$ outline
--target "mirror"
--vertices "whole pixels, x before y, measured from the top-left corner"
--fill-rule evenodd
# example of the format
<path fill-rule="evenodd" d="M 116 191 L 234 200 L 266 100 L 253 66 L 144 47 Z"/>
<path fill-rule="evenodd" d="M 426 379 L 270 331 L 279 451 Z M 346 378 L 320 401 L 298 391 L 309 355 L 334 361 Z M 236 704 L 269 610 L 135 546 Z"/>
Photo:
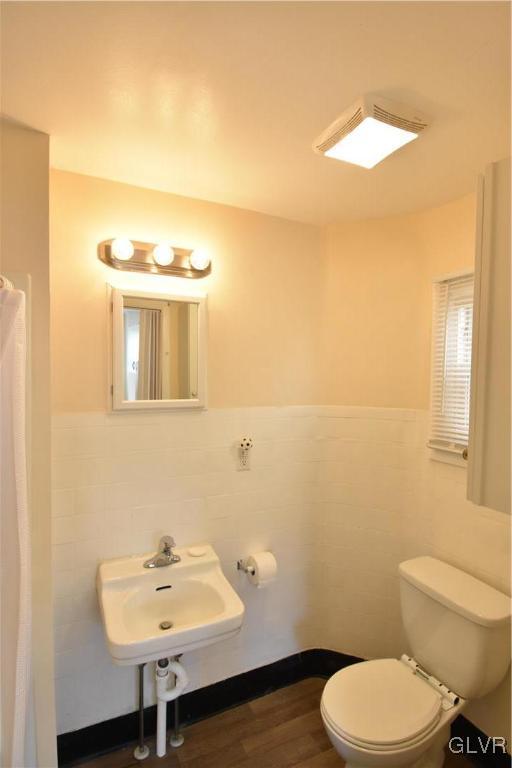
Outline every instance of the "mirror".
<path fill-rule="evenodd" d="M 150 408 L 204 407 L 205 403 L 205 351 L 204 328 L 205 298 L 201 297 L 187 297 L 114 290 L 112 306 L 113 314 L 113 371 L 111 391 L 113 409 Z"/>

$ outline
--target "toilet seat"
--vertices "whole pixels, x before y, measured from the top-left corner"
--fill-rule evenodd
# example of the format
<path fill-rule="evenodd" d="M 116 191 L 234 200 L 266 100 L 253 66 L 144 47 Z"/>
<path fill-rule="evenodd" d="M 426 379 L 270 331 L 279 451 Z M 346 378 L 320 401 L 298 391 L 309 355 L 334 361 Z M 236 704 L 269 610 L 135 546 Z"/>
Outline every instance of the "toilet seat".
<path fill-rule="evenodd" d="M 422 740 L 438 723 L 442 710 L 442 696 L 415 674 L 410 667 L 397 659 L 382 659 L 358 663 L 345 668 L 330 678 L 324 689 L 321 705 L 322 714 L 326 723 L 340 738 L 365 749 L 380 751 L 390 751 L 409 747 Z"/>

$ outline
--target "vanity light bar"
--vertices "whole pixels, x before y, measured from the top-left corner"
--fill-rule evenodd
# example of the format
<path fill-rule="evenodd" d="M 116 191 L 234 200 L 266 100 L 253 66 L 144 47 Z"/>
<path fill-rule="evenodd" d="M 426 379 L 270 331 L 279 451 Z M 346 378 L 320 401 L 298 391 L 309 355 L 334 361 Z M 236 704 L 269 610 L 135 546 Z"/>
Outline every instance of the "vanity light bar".
<path fill-rule="evenodd" d="M 98 257 L 100 261 L 115 269 L 134 272 L 143 272 L 157 275 L 172 276 L 193 279 L 201 278 L 211 273 L 211 262 L 205 251 L 198 249 L 194 250 L 174 247 L 170 248 L 169 264 L 157 263 L 157 260 L 161 262 L 168 260 L 159 258 L 158 244 L 127 240 L 123 238 L 115 238 L 98 243 Z"/>

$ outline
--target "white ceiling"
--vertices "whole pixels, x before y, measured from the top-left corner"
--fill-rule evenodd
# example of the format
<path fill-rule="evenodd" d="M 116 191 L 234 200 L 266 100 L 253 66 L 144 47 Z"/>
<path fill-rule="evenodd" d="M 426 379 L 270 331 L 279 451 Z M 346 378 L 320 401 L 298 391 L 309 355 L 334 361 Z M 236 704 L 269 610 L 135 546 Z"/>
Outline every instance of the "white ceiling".
<path fill-rule="evenodd" d="M 505 2 L 253 2 L 155 2 L 3 2 L 2 7 L 2 112 L 51 135 L 51 164 L 56 167 L 320 224 L 346 218 L 383 216 L 431 207 L 473 190 L 476 175 L 486 163 L 509 153 L 509 4 Z M 367 91 L 408 103 L 430 115 L 431 125 L 420 138 L 370 171 L 314 155 L 310 143 L 342 110 Z"/>

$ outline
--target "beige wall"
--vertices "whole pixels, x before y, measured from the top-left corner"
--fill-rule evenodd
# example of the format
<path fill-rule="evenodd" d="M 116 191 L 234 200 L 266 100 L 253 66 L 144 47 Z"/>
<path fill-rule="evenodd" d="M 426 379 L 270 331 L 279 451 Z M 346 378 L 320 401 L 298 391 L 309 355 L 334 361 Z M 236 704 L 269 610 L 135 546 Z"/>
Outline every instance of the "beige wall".
<path fill-rule="evenodd" d="M 186 289 L 208 292 L 209 335 L 208 391 L 210 407 L 250 405 L 314 403 L 318 398 L 316 360 L 320 309 L 321 261 L 321 236 L 318 228 L 246 211 L 65 172 L 51 171 L 51 244 L 53 408 L 55 412 L 105 410 L 107 403 L 107 323 L 105 282 L 118 280 L 148 289 L 150 284 L 163 290 L 182 291 L 184 281 L 148 276 L 123 276 L 99 262 L 96 255 L 97 242 L 118 235 L 151 242 L 168 239 L 177 245 L 203 245 L 211 249 L 213 264 L 212 275 L 197 282 L 187 281 Z"/>
<path fill-rule="evenodd" d="M 472 266 L 474 254 L 475 202 L 473 195 L 421 214 L 337 225 L 324 230 L 242 210 L 64 172 L 51 171 L 52 295 L 53 348 L 52 363 L 54 411 L 105 410 L 107 403 L 107 325 L 105 282 L 162 287 L 162 282 L 150 276 L 120 275 L 96 260 L 96 243 L 119 234 L 150 241 L 170 238 L 179 245 L 206 244 L 213 253 L 213 270 L 210 276 L 185 288 L 209 293 L 209 405 L 213 407 L 248 405 L 317 403 L 392 407 L 428 408 L 429 399 L 431 300 L 432 277 Z M 163 290 L 183 290 L 182 281 L 164 280 Z"/>
<path fill-rule="evenodd" d="M 50 470 L 49 264 L 48 243 L 48 176 L 49 136 L 2 119 L 1 124 L 1 167 L 2 189 L 1 214 L 1 256 L 0 271 L 11 273 L 28 273 L 31 277 L 31 389 L 30 486 L 33 550 L 33 663 L 38 765 L 47 767 L 56 766 L 55 717 L 53 677 L 53 635 L 51 577 Z"/>
<path fill-rule="evenodd" d="M 444 206 L 418 214 L 378 220 L 358 221 L 330 227 L 326 231 L 326 276 L 323 309 L 323 362 L 322 401 L 327 404 L 335 404 L 411 408 L 429 408 L 431 302 L 433 277 L 472 267 L 474 258 L 475 201 L 472 195 Z"/>
<path fill-rule="evenodd" d="M 472 266 L 474 254 L 475 202 L 473 196 L 415 215 L 337 225 L 324 230 L 242 210 L 64 172 L 51 171 L 52 295 L 53 348 L 52 363 L 54 411 L 105 410 L 107 403 L 107 326 L 105 282 L 163 288 L 161 282 L 150 276 L 120 275 L 96 260 L 96 243 L 117 234 L 150 241 L 170 238 L 179 245 L 206 244 L 213 253 L 213 270 L 210 276 L 185 288 L 207 292 L 209 297 L 209 405 L 213 407 L 248 405 L 318 403 L 394 407 L 427 408 L 429 404 L 431 291 L 432 277 Z M 182 281 L 164 280 L 164 290 L 183 290 Z"/>

